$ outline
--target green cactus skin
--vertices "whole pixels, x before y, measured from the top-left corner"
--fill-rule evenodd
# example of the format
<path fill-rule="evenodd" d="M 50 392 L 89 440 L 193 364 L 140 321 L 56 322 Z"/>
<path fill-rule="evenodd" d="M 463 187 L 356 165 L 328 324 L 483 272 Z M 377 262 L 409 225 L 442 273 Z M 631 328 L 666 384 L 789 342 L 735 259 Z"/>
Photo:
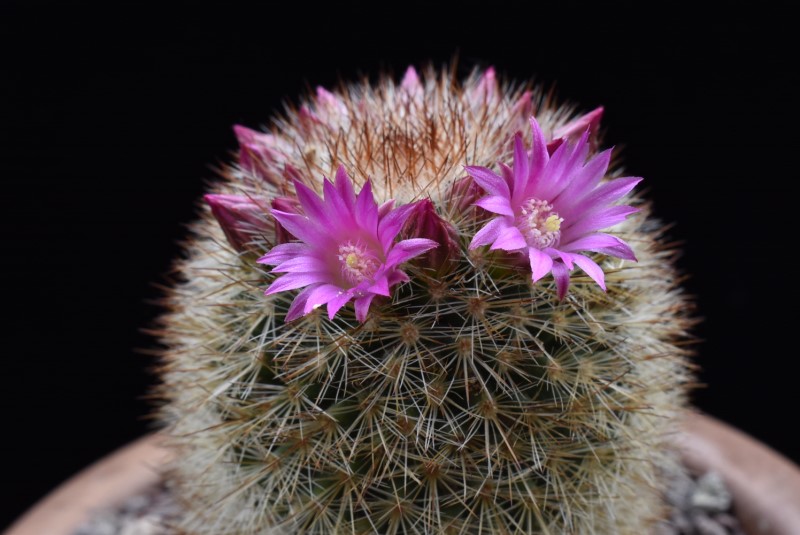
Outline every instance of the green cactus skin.
<path fill-rule="evenodd" d="M 358 184 L 371 177 L 377 202 L 392 198 L 401 203 L 429 197 L 460 233 L 461 255 L 443 277 L 409 265 L 410 282 L 395 289 L 392 298 L 373 305 L 368 322 L 359 325 L 349 304 L 332 321 L 320 310 L 288 325 L 282 320 L 295 291 L 264 297 L 264 288 L 276 277 L 254 259 L 276 243 L 273 230 L 257 235 L 253 252 L 234 252 L 208 209 L 193 226 L 184 259 L 176 263 L 177 284 L 168 293 L 160 334 L 167 347 L 163 357 L 160 415 L 179 454 L 166 475 L 188 511 L 177 529 L 192 534 L 306 533 L 311 534 L 511 534 L 644 534 L 663 516 L 661 473 L 682 469 L 669 445 L 692 380 L 686 346 L 691 310 L 673 267 L 675 252 L 663 241 L 662 228 L 641 198 L 627 199 L 642 210 L 612 231 L 632 246 L 639 263 L 594 255 L 606 273 L 607 293 L 586 276 L 574 271 L 568 298 L 559 302 L 551 275 L 533 285 L 529 271 L 514 267 L 502 253 L 466 249 L 470 239 L 486 219 L 450 189 L 468 164 L 493 167 L 496 161 L 511 162 L 510 139 L 517 130 L 528 134 L 527 118 L 534 113 L 546 134 L 565 124 L 573 113 L 537 90 L 497 84 L 492 76 L 475 74 L 460 84 L 449 74 L 428 71 L 414 94 L 388 78 L 339 90 L 342 105 L 331 109 L 318 97 L 308 99 L 306 111 L 290 110 L 273 122 L 272 132 L 281 144 L 280 157 L 260 160 L 258 174 L 235 165 L 226 170 L 214 191 L 271 198 L 294 192 L 287 176 L 297 171 L 318 185 L 342 163 Z"/>

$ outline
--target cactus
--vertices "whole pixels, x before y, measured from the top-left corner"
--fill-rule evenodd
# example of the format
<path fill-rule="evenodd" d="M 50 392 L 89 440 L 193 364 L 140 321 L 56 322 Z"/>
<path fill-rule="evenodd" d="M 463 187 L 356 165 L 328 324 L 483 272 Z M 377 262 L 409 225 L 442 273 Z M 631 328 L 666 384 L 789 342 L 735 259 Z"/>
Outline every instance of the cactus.
<path fill-rule="evenodd" d="M 458 83 L 449 72 L 409 70 L 399 84 L 388 78 L 318 93 L 273 122 L 270 133 L 235 127 L 241 148 L 237 163 L 224 171 L 176 266 L 177 281 L 165 299 L 170 311 L 163 317 L 162 418 L 179 453 L 167 476 L 187 510 L 179 529 L 191 534 L 532 533 L 644 533 L 663 517 L 662 474 L 681 469 L 669 444 L 691 377 L 685 345 L 691 307 L 678 286 L 671 250 L 645 202 L 635 193 L 625 197 L 630 206 L 615 206 L 611 241 L 582 247 L 586 255 L 552 252 L 547 259 L 540 253 L 568 232 L 557 201 L 531 200 L 525 212 L 535 233 L 501 239 L 485 230 L 506 211 L 488 196 L 498 175 L 533 176 L 537 158 L 585 157 L 598 146 L 601 109 L 579 118 L 538 89 L 498 83 L 492 68 Z M 394 267 L 383 290 L 358 290 L 357 284 L 376 270 L 363 249 L 348 249 L 338 257 L 352 273 L 352 303 L 332 303 L 342 288 L 327 296 L 327 311 L 309 296 L 325 293 L 301 290 L 289 267 L 280 271 L 281 251 L 295 250 L 308 228 L 292 227 L 293 217 L 313 222 L 309 203 L 331 203 L 336 189 L 354 187 L 360 199 L 373 195 L 385 219 L 393 208 L 409 219 L 386 239 L 386 247 L 402 248 L 400 240 L 434 240 Z M 619 184 L 618 198 L 636 183 L 606 174 L 610 151 L 587 160 L 604 184 Z"/>

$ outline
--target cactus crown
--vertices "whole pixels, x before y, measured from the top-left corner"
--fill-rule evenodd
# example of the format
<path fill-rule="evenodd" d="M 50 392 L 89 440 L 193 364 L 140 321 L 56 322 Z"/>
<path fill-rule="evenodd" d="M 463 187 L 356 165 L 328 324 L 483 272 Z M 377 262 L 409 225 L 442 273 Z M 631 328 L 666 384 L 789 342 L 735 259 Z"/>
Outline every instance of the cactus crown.
<path fill-rule="evenodd" d="M 671 251 L 662 245 L 659 227 L 640 198 L 627 198 L 638 209 L 608 203 L 628 193 L 637 181 L 605 177 L 611 152 L 596 154 L 598 111 L 570 122 L 571 113 L 537 91 L 498 84 L 492 69 L 458 83 L 448 74 L 431 71 L 421 78 L 411 68 L 399 85 L 385 77 L 376 85 L 351 85 L 334 94 L 322 89 L 304 105 L 276 120 L 269 135 L 237 127 L 242 153 L 220 182 L 187 247 L 188 257 L 176 265 L 182 281 L 168 295 L 169 313 L 164 317 L 163 416 L 182 455 L 170 470 L 189 511 L 180 527 L 191 533 L 641 533 L 661 515 L 658 472 L 678 469 L 665 442 L 685 397 L 687 304 L 676 284 Z M 396 232 L 381 242 L 332 241 L 350 212 L 343 209 L 322 225 L 311 211 L 329 209 L 338 187 L 374 197 L 377 219 L 404 212 Z M 431 241 L 384 273 L 391 250 L 422 239 Z M 583 191 L 565 173 L 571 164 L 581 173 Z M 323 188 L 322 176 L 332 176 L 339 167 L 349 172 Z M 578 202 L 605 194 L 603 205 Z M 331 276 L 331 261 L 344 275 Z M 611 235 L 595 232 L 614 224 Z"/>

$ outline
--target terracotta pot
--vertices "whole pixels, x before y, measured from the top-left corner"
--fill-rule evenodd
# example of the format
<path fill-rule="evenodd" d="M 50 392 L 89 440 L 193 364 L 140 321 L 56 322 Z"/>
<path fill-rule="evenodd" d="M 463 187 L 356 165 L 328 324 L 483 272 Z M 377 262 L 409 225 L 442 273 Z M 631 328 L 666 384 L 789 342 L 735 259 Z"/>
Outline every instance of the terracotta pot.
<path fill-rule="evenodd" d="M 734 496 L 734 504 L 736 512 L 749 535 L 800 535 L 800 468 L 773 450 L 725 424 L 707 416 L 692 414 L 687 417 L 684 434 L 678 439 L 686 464 L 694 471 L 700 473 L 713 469 L 722 475 Z M 156 434 L 141 439 L 103 459 L 63 484 L 26 513 L 6 531 L 5 535 L 69 535 L 90 516 L 93 509 L 117 504 L 158 481 L 156 468 L 168 460 L 170 454 L 160 446 L 161 438 Z"/>

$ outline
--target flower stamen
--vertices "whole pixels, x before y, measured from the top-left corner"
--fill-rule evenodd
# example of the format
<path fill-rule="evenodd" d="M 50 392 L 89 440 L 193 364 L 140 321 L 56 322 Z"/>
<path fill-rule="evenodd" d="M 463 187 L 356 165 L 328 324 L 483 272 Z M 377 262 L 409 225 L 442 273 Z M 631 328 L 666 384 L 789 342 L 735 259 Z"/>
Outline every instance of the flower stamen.
<path fill-rule="evenodd" d="M 349 284 L 356 285 L 372 277 L 379 267 L 379 260 L 366 247 L 348 242 L 339 246 L 337 258 L 341 264 L 341 272 L 344 278 Z"/>
<path fill-rule="evenodd" d="M 529 246 L 540 250 L 549 247 L 554 247 L 558 242 L 561 236 L 561 226 L 563 219 L 553 209 L 553 205 L 541 199 L 531 198 L 522 205 L 520 215 L 517 221 L 517 225 Z"/>

